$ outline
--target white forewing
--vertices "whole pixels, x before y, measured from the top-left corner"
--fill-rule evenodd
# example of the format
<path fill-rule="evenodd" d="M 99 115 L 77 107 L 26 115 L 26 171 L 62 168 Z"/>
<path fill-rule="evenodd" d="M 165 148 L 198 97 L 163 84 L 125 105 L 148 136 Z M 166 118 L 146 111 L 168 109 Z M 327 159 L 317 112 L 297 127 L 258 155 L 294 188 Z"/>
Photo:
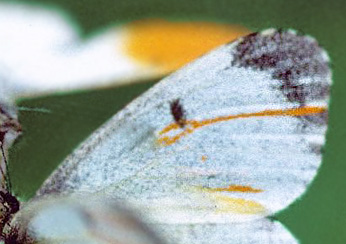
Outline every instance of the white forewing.
<path fill-rule="evenodd" d="M 105 30 L 90 38 L 83 40 L 76 27 L 77 25 L 62 11 L 35 6 L 15 3 L 0 3 L 0 102 L 4 96 L 11 100 L 24 96 L 36 96 L 48 93 L 116 85 L 160 77 L 176 69 L 182 65 L 214 47 L 233 39 L 238 36 L 249 32 L 246 28 L 234 25 L 219 24 L 211 22 L 173 22 L 157 19 L 135 21 L 131 23 L 119 25 Z M 206 37 L 208 41 L 201 41 Z M 167 51 L 161 51 L 164 47 Z"/>
<path fill-rule="evenodd" d="M 291 31 L 282 32 L 271 30 L 264 33 L 255 33 L 218 49 L 201 58 L 165 79 L 120 112 L 96 132 L 73 153 L 65 161 L 42 186 L 36 195 L 63 193 L 98 192 L 117 199 L 124 199 L 141 210 L 145 220 L 153 223 L 172 224 L 202 225 L 207 229 L 209 224 L 224 224 L 261 218 L 284 208 L 302 194 L 315 175 L 321 162 L 321 151 L 327 126 L 327 107 L 331 74 L 328 65 L 328 56 L 311 37 L 300 36 Z M 178 100 L 186 113 L 186 120 L 180 127 L 173 119 L 171 103 Z M 181 243 L 189 243 L 187 238 Z"/>
<path fill-rule="evenodd" d="M 29 5 L 0 3 L 0 71 L 1 75 L 0 84 L 0 102 L 5 97 L 12 99 L 22 96 L 37 95 L 45 93 L 102 86 L 124 82 L 149 76 L 159 75 L 149 68 L 145 69 L 131 60 L 121 49 L 124 39 L 124 31 L 119 27 L 86 41 L 81 40 L 77 31 L 63 14 L 55 11 Z"/>

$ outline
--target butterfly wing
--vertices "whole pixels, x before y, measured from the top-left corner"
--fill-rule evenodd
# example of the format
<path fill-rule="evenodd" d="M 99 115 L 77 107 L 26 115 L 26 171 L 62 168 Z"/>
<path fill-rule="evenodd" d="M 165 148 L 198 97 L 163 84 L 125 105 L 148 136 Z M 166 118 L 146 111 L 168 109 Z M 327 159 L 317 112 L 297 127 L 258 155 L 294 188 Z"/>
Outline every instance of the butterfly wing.
<path fill-rule="evenodd" d="M 276 221 L 272 221 L 265 218 L 252 222 L 225 224 L 201 224 L 179 225 L 158 224 L 154 226 L 157 232 L 161 234 L 169 244 L 183 243 L 196 244 L 225 243 L 257 244 L 268 243 L 296 244 L 298 242 L 283 225 Z"/>
<path fill-rule="evenodd" d="M 5 240 L 14 240 L 8 243 L 56 243 L 65 244 L 72 243 L 103 244 L 113 243 L 122 244 L 162 244 L 161 240 L 144 224 L 138 220 L 137 216 L 118 202 L 105 198 L 95 198 L 91 196 L 72 197 L 60 198 L 50 197 L 27 203 L 16 216 L 12 222 L 11 227 L 6 230 L 7 235 Z"/>
<path fill-rule="evenodd" d="M 225 223 L 256 219 L 269 215 L 286 207 L 302 194 L 314 177 L 321 163 L 321 150 L 324 144 L 327 125 L 327 110 L 331 73 L 328 64 L 329 60 L 326 53 L 312 37 L 300 35 L 293 31 L 268 30 L 260 33 L 254 33 L 211 52 L 168 77 L 130 104 L 94 133 L 73 153 L 63 163 L 47 180 L 38 192 L 37 196 L 54 193 L 97 192 L 129 201 L 133 205 L 141 209 L 148 221 L 159 223 Z M 185 120 L 183 124 L 176 123 L 172 114 L 171 103 L 178 100 L 183 109 Z"/>
<path fill-rule="evenodd" d="M 124 38 L 124 28 L 116 28 L 83 42 L 76 28 L 76 24 L 61 11 L 24 4 L 18 4 L 0 3 L 0 71 L 1 75 L 0 84 L 0 98 L 6 96 L 12 99 L 23 96 L 35 96 L 53 92 L 98 87 L 151 77 L 159 76 L 159 72 L 134 62 L 122 49 Z"/>
<path fill-rule="evenodd" d="M 85 40 L 81 39 L 75 22 L 61 11 L 23 4 L 16 4 L 0 3 L 0 73 L 4 76 L 0 81 L 0 97 L 5 96 L 12 98 L 23 96 L 35 96 L 53 92 L 99 87 L 139 81 L 151 78 L 156 78 L 168 73 L 214 47 L 249 32 L 245 27 L 204 22 L 172 22 L 155 19 L 154 20 L 138 21 L 128 24 L 116 26 Z M 201 41 L 201 36 L 208 36 L 207 40 Z"/>

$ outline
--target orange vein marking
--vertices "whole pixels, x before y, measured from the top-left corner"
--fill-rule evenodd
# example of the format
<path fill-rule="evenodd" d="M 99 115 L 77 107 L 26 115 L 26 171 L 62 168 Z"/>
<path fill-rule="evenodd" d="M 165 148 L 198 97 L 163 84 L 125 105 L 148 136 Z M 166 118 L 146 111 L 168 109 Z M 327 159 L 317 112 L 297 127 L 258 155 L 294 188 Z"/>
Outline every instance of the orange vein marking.
<path fill-rule="evenodd" d="M 230 186 L 223 188 L 207 188 L 205 189 L 209 192 L 226 192 L 224 191 L 231 192 L 236 192 L 253 193 L 259 193 L 264 191 L 260 189 L 251 188 L 253 187 L 249 186 L 235 185 L 230 185 Z"/>
<path fill-rule="evenodd" d="M 179 125 L 175 123 L 170 124 L 164 128 L 162 130 L 159 134 L 162 137 L 157 140 L 163 145 L 169 145 L 173 144 L 183 137 L 194 132 L 196 129 L 204 127 L 215 123 L 228 121 L 233 119 L 246 118 L 256 117 L 275 116 L 275 117 L 282 116 L 304 116 L 324 113 L 327 109 L 326 107 L 310 106 L 305 106 L 307 107 L 293 108 L 287 109 L 267 110 L 251 113 L 244 113 L 236 115 L 222 116 L 214 118 L 204 120 L 200 121 L 192 120 L 185 120 L 185 127 L 183 131 L 173 136 L 162 136 L 171 131 L 181 129 Z"/>

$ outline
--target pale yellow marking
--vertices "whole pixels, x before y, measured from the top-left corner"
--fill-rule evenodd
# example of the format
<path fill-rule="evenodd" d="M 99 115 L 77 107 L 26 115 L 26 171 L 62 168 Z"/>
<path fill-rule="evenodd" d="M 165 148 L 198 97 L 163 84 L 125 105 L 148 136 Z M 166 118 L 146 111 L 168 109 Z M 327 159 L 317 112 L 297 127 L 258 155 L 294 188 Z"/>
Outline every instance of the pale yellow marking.
<path fill-rule="evenodd" d="M 222 212 L 230 212 L 240 214 L 265 214 L 266 210 L 264 206 L 257 202 L 252 200 L 248 200 L 241 198 L 234 198 L 214 193 L 213 197 L 217 203 L 217 211 Z"/>
<path fill-rule="evenodd" d="M 125 52 L 136 61 L 142 64 L 157 67 L 164 73 L 170 72 L 175 70 L 187 63 L 193 60 L 212 49 L 223 44 L 250 33 L 250 31 L 244 27 L 236 25 L 212 23 L 213 22 L 172 22 L 160 19 L 150 19 L 148 20 L 136 21 L 127 25 L 126 28 L 127 33 L 124 45 Z"/>
<path fill-rule="evenodd" d="M 244 118 L 259 117 L 271 117 L 276 116 L 274 117 L 285 116 L 304 116 L 324 113 L 327 110 L 326 107 L 311 106 L 307 106 L 303 107 L 286 109 L 267 110 L 251 113 L 244 113 L 235 115 L 223 116 L 204 120 L 200 121 L 192 120 L 185 120 L 185 126 L 183 131 L 173 136 L 163 136 L 168 132 L 180 129 L 182 128 L 179 125 L 175 123 L 170 124 L 163 128 L 159 134 L 158 142 L 162 145 L 166 145 L 165 146 L 173 144 L 179 140 L 183 137 L 194 132 L 195 130 L 215 123 L 228 121 L 234 119 Z"/>
<path fill-rule="evenodd" d="M 216 207 L 216 211 L 220 213 L 230 213 L 228 212 L 239 214 L 261 214 L 261 215 L 266 213 L 266 208 L 261 204 L 253 200 L 250 200 L 242 198 L 238 198 L 226 196 L 221 193 L 218 191 L 210 191 L 210 188 L 200 187 L 192 187 L 191 190 L 199 192 L 203 192 L 207 194 L 204 196 L 206 197 L 213 201 Z"/>

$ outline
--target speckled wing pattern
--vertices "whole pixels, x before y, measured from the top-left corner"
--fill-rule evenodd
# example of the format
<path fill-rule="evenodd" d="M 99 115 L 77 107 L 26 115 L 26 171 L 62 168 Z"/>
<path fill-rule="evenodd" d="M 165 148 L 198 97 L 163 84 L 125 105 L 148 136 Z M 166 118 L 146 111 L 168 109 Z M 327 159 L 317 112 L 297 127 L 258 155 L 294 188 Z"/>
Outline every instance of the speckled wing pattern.
<path fill-rule="evenodd" d="M 294 30 L 280 31 L 272 29 L 248 35 L 211 52 L 169 76 L 126 107 L 95 132 L 58 167 L 37 192 L 37 197 L 49 194 L 62 194 L 97 193 L 123 200 L 140 209 L 145 220 L 158 226 L 180 229 L 169 233 L 171 239 L 179 238 L 178 243 L 211 243 L 217 239 L 221 244 L 225 235 L 213 236 L 206 233 L 210 226 L 222 232 L 224 226 L 235 226 L 228 223 L 250 222 L 263 221 L 269 225 L 270 221 L 262 218 L 285 208 L 303 193 L 316 174 L 321 162 L 327 124 L 329 90 L 331 83 L 331 74 L 328 55 L 312 37 L 297 34 Z M 170 108 L 173 101 L 179 101 L 186 119 L 183 124 L 177 124 Z M 190 242 L 194 227 L 202 235 Z M 262 227 L 265 233 L 275 232 Z M 263 242 L 258 243 L 276 243 L 270 240 Z"/>

